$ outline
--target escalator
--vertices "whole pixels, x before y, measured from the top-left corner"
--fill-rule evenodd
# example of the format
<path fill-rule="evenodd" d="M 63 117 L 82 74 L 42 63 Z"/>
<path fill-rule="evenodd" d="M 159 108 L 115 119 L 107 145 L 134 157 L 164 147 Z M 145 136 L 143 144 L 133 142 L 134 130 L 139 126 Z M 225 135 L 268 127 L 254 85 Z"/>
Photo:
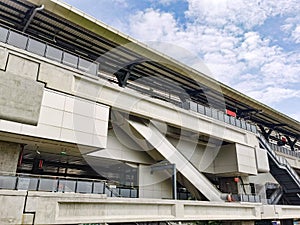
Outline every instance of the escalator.
<path fill-rule="evenodd" d="M 277 155 L 275 153 L 266 139 L 260 134 L 258 134 L 258 139 L 260 144 L 263 148 L 267 150 L 270 169 L 270 172 L 272 175 L 277 181 L 281 186 L 283 191 L 282 196 L 287 202 L 288 204 L 293 205 L 300 205 L 300 179 L 298 175 L 294 169 L 290 166 L 285 158 Z"/>

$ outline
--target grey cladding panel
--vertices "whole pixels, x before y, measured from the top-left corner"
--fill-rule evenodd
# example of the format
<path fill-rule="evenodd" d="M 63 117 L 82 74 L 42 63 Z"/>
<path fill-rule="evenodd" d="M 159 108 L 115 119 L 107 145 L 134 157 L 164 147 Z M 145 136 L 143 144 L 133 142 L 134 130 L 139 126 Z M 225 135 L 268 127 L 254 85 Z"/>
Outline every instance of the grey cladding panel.
<path fill-rule="evenodd" d="M 7 72 L 0 71 L 0 119 L 23 123 L 33 125 L 37 125 L 39 117 L 43 94 L 44 85 L 33 80 L 28 79 L 18 75 Z"/>

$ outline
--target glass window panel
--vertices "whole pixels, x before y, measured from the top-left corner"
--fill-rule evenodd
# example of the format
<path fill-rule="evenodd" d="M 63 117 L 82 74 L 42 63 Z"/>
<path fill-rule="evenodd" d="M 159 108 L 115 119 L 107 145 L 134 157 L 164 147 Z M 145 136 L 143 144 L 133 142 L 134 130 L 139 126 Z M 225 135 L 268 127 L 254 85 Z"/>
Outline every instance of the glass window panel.
<path fill-rule="evenodd" d="M 228 115 L 224 115 L 225 122 L 228 123 L 230 122 L 230 117 Z"/>
<path fill-rule="evenodd" d="M 230 117 L 230 124 L 235 126 L 237 124 L 235 122 L 236 118 L 231 116 Z"/>
<path fill-rule="evenodd" d="M 79 193 L 92 193 L 92 187 L 93 183 L 88 181 L 78 181 L 77 184 L 77 190 L 75 190 Z"/>
<path fill-rule="evenodd" d="M 198 104 L 198 112 L 202 114 L 206 113 L 204 112 L 205 110 L 204 111 L 204 106 L 200 104 Z"/>
<path fill-rule="evenodd" d="M 218 118 L 219 120 L 224 122 L 224 112 L 220 111 L 218 113 Z"/>
<path fill-rule="evenodd" d="M 63 62 L 62 60 L 63 64 L 65 64 L 71 66 L 75 68 L 77 68 L 78 60 L 79 58 L 76 56 L 72 54 L 65 52 L 63 54 Z"/>
<path fill-rule="evenodd" d="M 130 195 L 130 189 L 126 189 L 122 188 L 120 190 L 120 195 L 123 197 L 128 197 L 129 199 Z"/>
<path fill-rule="evenodd" d="M 62 61 L 62 56 L 63 52 L 60 50 L 54 47 L 47 45 L 46 50 L 46 54 L 45 56 L 50 59 L 60 62 Z"/>
<path fill-rule="evenodd" d="M 190 102 L 190 109 L 193 111 L 197 112 L 197 103 L 193 102 Z"/>
<path fill-rule="evenodd" d="M 6 42 L 8 33 L 8 29 L 1 27 L 0 28 L 0 42 Z"/>
<path fill-rule="evenodd" d="M 218 119 L 218 111 L 216 109 L 212 109 L 212 116 L 214 119 Z"/>
<path fill-rule="evenodd" d="M 241 121 L 238 119 L 236 119 L 236 125 L 237 127 L 241 127 Z"/>
<path fill-rule="evenodd" d="M 113 196 L 112 191 L 108 188 L 106 186 L 105 190 L 105 194 L 109 197 L 112 197 Z"/>
<path fill-rule="evenodd" d="M 89 73 L 93 75 L 97 75 L 98 73 L 98 66 L 100 66 L 96 63 L 92 63 L 90 67 L 89 68 Z"/>
<path fill-rule="evenodd" d="M 98 194 L 103 194 L 104 192 L 104 183 L 102 182 L 94 182 L 94 184 L 93 193 Z"/>
<path fill-rule="evenodd" d="M 120 191 L 120 189 L 118 188 L 110 188 L 112 192 L 111 198 L 112 197 L 119 197 Z"/>
<path fill-rule="evenodd" d="M 190 108 L 190 102 L 183 102 L 182 104 L 183 108 L 189 110 Z"/>
<path fill-rule="evenodd" d="M 23 177 L 19 177 L 18 182 L 17 189 L 20 190 L 37 190 L 38 178 Z"/>
<path fill-rule="evenodd" d="M 256 126 L 252 124 L 251 127 L 252 132 L 256 133 L 257 131 L 257 130 Z"/>
<path fill-rule="evenodd" d="M 241 125 L 242 123 L 241 127 L 244 129 L 246 129 L 246 122 L 243 120 L 241 120 Z"/>
<path fill-rule="evenodd" d="M 208 107 L 205 107 L 205 115 L 211 117 L 212 115 L 212 109 Z"/>
<path fill-rule="evenodd" d="M 19 48 L 24 49 L 26 48 L 28 37 L 13 31 L 11 31 L 9 32 L 8 43 L 14 46 Z"/>
<path fill-rule="evenodd" d="M 59 180 L 58 189 L 59 192 L 75 192 L 76 182 L 75 180 Z"/>
<path fill-rule="evenodd" d="M 38 185 L 38 182 L 39 178 L 30 178 L 30 182 L 28 190 L 37 190 L 38 186 L 37 188 Z"/>
<path fill-rule="evenodd" d="M 54 179 L 51 179 L 44 178 L 40 179 L 39 187 L 38 190 L 41 191 L 49 191 L 53 192 L 57 190 L 57 188 L 58 180 Z"/>
<path fill-rule="evenodd" d="M 251 131 L 251 125 L 248 123 L 246 123 L 246 129 L 249 131 Z"/>
<path fill-rule="evenodd" d="M 95 75 L 97 74 L 98 66 L 98 64 L 81 58 L 79 58 L 79 62 L 78 67 L 79 69 L 90 74 Z"/>
<path fill-rule="evenodd" d="M 45 52 L 46 46 L 45 44 L 36 40 L 30 38 L 28 43 L 27 50 L 31 52 L 39 55 L 44 56 Z"/>
<path fill-rule="evenodd" d="M 0 176 L 0 189 L 15 189 L 16 183 L 16 177 L 8 176 Z"/>
<path fill-rule="evenodd" d="M 131 196 L 129 197 L 133 198 L 137 198 L 138 196 L 138 190 L 136 189 L 131 189 Z"/>

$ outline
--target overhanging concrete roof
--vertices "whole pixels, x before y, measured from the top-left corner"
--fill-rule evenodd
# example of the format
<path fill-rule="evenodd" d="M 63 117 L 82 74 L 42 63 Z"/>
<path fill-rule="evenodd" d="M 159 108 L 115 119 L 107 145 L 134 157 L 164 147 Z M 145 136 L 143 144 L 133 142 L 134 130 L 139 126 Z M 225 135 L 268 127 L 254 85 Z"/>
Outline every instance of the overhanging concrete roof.
<path fill-rule="evenodd" d="M 294 137 L 298 136 L 300 132 L 300 122 L 293 119 L 275 110 L 270 107 L 255 100 L 213 79 L 208 76 L 181 63 L 168 56 L 163 54 L 132 38 L 118 31 L 69 5 L 57 0 L 26 0 L 38 6 L 43 4 L 46 10 L 66 20 L 108 40 L 120 46 L 125 46 L 126 49 L 153 61 L 158 62 L 165 67 L 184 76 L 192 79 L 206 86 L 207 87 L 222 93 L 226 97 L 227 101 L 231 101 L 236 104 L 241 103 L 249 108 L 262 111 L 260 120 L 272 121 L 273 124 L 287 124 L 281 131 L 285 130 Z"/>

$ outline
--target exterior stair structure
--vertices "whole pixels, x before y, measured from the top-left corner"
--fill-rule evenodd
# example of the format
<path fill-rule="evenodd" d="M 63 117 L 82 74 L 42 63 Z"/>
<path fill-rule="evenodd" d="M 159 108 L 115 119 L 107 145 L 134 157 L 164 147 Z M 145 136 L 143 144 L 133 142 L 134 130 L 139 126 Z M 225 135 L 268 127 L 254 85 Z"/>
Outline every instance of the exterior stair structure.
<path fill-rule="evenodd" d="M 210 201 L 214 201 L 218 202 L 225 201 L 222 198 L 222 194 L 202 173 L 192 165 L 186 157 L 170 143 L 168 139 L 163 135 L 155 125 L 151 122 L 147 125 L 141 121 L 134 121 L 128 118 L 123 117 L 119 112 L 113 112 L 114 120 L 119 122 L 119 126 L 123 129 L 127 129 L 129 128 L 128 124 L 133 128 L 152 146 L 170 163 L 176 165 L 176 169 L 188 180 L 190 181 L 192 185 L 196 188 Z"/>
<path fill-rule="evenodd" d="M 277 181 L 281 186 L 283 191 L 282 196 L 289 204 L 294 205 L 300 205 L 300 179 L 298 175 L 295 170 L 291 167 L 285 158 L 277 155 L 276 154 L 272 149 L 270 145 L 266 139 L 264 138 L 262 134 L 258 133 L 258 139 L 261 146 L 263 148 L 267 150 L 270 169 L 270 172 L 272 175 Z M 273 204 L 278 203 L 279 199 L 275 198 L 273 199 Z M 280 194 L 279 191 L 277 198 Z"/>

